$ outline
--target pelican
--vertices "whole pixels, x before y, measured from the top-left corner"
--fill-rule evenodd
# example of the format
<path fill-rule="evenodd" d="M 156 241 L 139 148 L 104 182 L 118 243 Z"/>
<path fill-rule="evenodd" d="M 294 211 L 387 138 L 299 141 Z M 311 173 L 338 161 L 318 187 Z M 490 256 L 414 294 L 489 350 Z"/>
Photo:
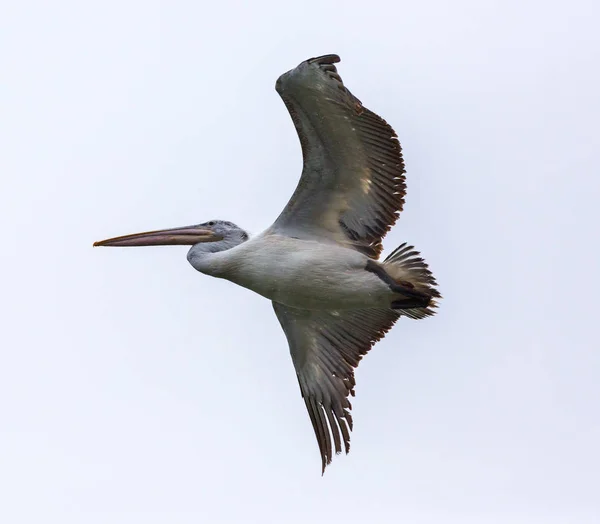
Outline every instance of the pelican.
<path fill-rule="evenodd" d="M 426 263 L 412 246 L 403 243 L 381 262 L 382 239 L 395 223 L 403 207 L 406 186 L 404 163 L 396 133 L 383 119 L 365 107 L 345 86 L 334 65 L 340 61 L 339 56 L 332 54 L 309 59 L 278 78 L 275 87 L 290 114 L 300 140 L 303 157 L 303 169 L 299 183 L 286 207 L 270 227 L 254 238 L 234 223 L 215 219 L 197 225 L 126 235 L 96 242 L 94 246 L 128 247 L 133 246 L 190 245 L 187 260 L 199 272 L 236 283 L 271 300 L 275 313 L 286 336 L 301 391 L 319 446 L 322 474 L 335 453 L 349 452 L 353 422 L 349 397 L 354 395 L 354 371 L 362 357 L 384 336 L 401 316 L 418 320 L 433 315 L 440 295 L 436 288 L 437 284 Z"/>

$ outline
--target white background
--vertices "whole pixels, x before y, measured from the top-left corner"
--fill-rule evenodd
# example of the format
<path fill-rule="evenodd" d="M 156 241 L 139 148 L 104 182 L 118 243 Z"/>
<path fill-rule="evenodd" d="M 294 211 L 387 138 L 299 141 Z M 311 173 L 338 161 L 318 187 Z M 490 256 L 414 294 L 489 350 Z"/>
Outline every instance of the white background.
<path fill-rule="evenodd" d="M 7 2 L 1 7 L 0 210 L 1 217 L 0 520 L 4 523 L 401 523 L 592 523 L 600 521 L 600 345 L 598 341 L 600 46 L 597 1 L 520 1 L 168 2 Z M 92 241 L 120 234 L 226 218 L 256 234 L 271 224 L 291 196 L 301 169 L 301 151 L 289 116 L 274 89 L 275 78 L 308 57 L 340 53 L 339 73 L 355 95 L 394 126 L 403 145 L 408 174 L 407 205 L 398 225 L 384 240 L 387 252 L 405 240 L 416 245 L 433 268 L 445 298 L 437 316 L 420 322 L 403 321 L 366 357 L 357 373 L 352 452 L 337 458 L 321 478 L 318 450 L 281 330 L 268 301 L 234 285 L 198 274 L 186 263 L 186 248 L 92 249 Z"/>

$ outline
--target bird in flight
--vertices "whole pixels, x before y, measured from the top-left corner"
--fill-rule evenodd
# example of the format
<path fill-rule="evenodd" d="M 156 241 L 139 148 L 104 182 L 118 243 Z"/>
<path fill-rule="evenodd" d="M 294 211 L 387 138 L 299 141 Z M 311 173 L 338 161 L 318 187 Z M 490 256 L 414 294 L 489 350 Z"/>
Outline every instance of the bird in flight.
<path fill-rule="evenodd" d="M 269 299 L 286 336 L 301 391 L 319 446 L 323 472 L 335 453 L 349 452 L 352 423 L 350 396 L 354 396 L 354 371 L 362 357 L 381 339 L 401 316 L 420 319 L 433 315 L 440 295 L 436 288 L 437 284 L 426 263 L 412 246 L 402 244 L 381 261 L 382 239 L 394 224 L 403 208 L 406 187 L 404 163 L 396 133 L 383 119 L 365 107 L 346 87 L 336 69 L 340 57 L 332 54 L 309 59 L 278 78 L 276 88 L 290 114 L 300 140 L 303 157 L 303 170 L 297 187 L 286 207 L 267 230 L 252 238 L 242 229 L 229 221 L 213 220 L 201 224 L 122 236 L 96 242 L 94 246 L 126 247 L 131 246 L 190 245 L 187 260 L 199 272 L 236 283 Z"/>

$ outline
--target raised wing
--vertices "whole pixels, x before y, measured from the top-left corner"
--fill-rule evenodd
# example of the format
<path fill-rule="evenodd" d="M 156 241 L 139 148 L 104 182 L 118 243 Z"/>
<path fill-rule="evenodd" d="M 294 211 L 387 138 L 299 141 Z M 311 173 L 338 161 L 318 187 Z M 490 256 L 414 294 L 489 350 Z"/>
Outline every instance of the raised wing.
<path fill-rule="evenodd" d="M 279 78 L 276 87 L 291 116 L 300 139 L 304 164 L 301 179 L 291 199 L 272 227 L 273 231 L 299 238 L 316 239 L 337 242 L 354 248 L 373 258 L 378 258 L 382 249 L 381 240 L 397 219 L 403 206 L 405 192 L 404 165 L 396 133 L 384 120 L 363 106 L 344 85 L 334 65 L 341 60 L 337 55 L 327 55 L 307 60 Z"/>
<path fill-rule="evenodd" d="M 383 337 L 399 317 L 399 313 L 393 310 L 375 309 L 332 311 L 312 311 L 296 309 L 274 302 L 273 307 L 287 338 L 300 387 L 317 439 L 322 460 L 322 471 L 331 462 L 334 448 L 336 453 L 342 452 L 342 440 L 347 454 L 350 447 L 350 432 L 353 426 L 349 396 L 354 396 L 354 371 L 361 359 L 377 341 Z"/>

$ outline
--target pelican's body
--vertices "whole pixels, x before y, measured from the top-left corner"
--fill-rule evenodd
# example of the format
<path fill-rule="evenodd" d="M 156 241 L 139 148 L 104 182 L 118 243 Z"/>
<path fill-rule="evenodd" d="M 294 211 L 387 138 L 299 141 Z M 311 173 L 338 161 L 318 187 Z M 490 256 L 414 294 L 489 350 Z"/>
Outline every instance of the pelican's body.
<path fill-rule="evenodd" d="M 293 307 L 311 309 L 354 309 L 364 307 L 389 307 L 394 298 L 394 293 L 379 277 L 365 269 L 369 258 L 360 253 L 334 244 L 325 244 L 312 240 L 302 240 L 275 234 L 262 234 L 231 249 L 214 254 L 196 253 L 195 248 L 191 248 L 188 254 L 189 263 L 200 272 L 216 277 L 223 278 L 249 289 L 273 301 Z"/>
<path fill-rule="evenodd" d="M 435 298 L 439 297 L 435 281 L 425 262 L 411 246 L 401 245 L 382 261 L 378 261 L 382 248 L 381 241 L 402 210 L 405 192 L 404 165 L 396 134 L 386 122 L 363 106 L 344 85 L 334 65 L 340 60 L 335 54 L 309 59 L 279 78 L 275 86 L 290 113 L 300 139 L 304 162 L 301 179 L 289 203 L 271 227 L 253 239 L 242 229 L 230 222 L 215 220 L 198 225 L 111 238 L 94 245 L 112 246 L 189 245 L 188 260 L 195 269 L 208 275 L 229 280 L 271 300 L 278 319 L 286 335 L 302 394 L 319 444 L 323 471 L 335 452 L 348 451 L 352 426 L 350 395 L 354 395 L 354 370 L 362 357 L 394 324 L 400 316 L 418 319 L 434 314 Z"/>

